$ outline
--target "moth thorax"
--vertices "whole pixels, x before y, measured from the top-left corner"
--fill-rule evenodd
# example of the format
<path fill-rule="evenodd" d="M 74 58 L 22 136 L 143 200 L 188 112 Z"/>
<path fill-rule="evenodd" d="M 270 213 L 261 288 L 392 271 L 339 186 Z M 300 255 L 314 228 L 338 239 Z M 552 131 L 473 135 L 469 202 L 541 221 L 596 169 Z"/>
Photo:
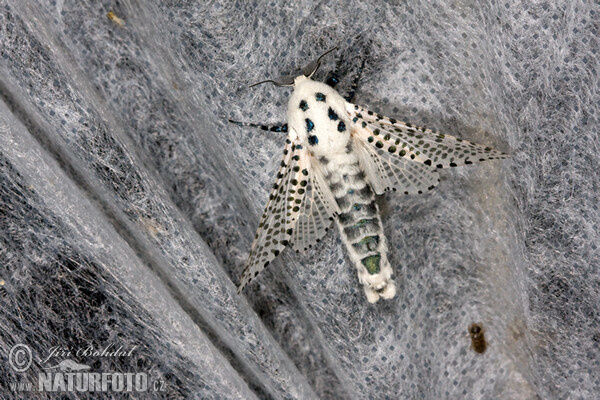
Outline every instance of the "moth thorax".
<path fill-rule="evenodd" d="M 289 128 L 295 132 L 303 143 L 314 155 L 323 156 L 334 153 L 343 153 L 350 138 L 349 129 L 351 125 L 345 106 L 345 101 L 337 92 L 327 85 L 307 79 L 300 79 L 297 83 L 288 105 L 288 120 Z"/>
<path fill-rule="evenodd" d="M 308 149 L 316 156 L 331 156 L 337 154 L 343 154 L 347 153 L 349 149 L 350 137 L 349 133 L 340 133 L 336 131 L 324 130 L 321 132 L 316 132 L 316 137 L 319 142 L 314 145 L 310 145 L 311 137 L 309 136 L 307 141 L 309 142 Z"/>

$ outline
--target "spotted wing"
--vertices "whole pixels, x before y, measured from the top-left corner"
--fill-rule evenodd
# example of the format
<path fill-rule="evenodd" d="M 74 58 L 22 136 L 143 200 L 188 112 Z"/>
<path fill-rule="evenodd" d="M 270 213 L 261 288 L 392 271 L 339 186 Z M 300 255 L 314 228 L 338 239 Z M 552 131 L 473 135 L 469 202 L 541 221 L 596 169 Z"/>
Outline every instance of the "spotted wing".
<path fill-rule="evenodd" d="M 363 134 L 359 131 L 354 136 L 355 146 L 359 157 L 359 161 L 375 193 L 380 194 L 390 190 L 397 191 L 406 194 L 419 194 L 432 189 L 439 183 L 439 173 L 433 168 L 423 164 L 413 162 L 402 157 L 394 156 L 388 152 L 370 145 Z"/>
<path fill-rule="evenodd" d="M 297 221 L 300 215 L 300 210 L 304 205 L 308 183 L 308 168 L 310 168 L 310 157 L 304 148 L 297 142 L 293 142 L 287 139 L 284 154 L 279 172 L 257 230 L 251 250 L 249 258 L 243 271 L 238 289 L 238 293 L 268 265 L 290 242 Z"/>
<path fill-rule="evenodd" d="M 485 146 L 480 145 L 448 135 L 441 134 L 425 128 L 416 126 L 377 114 L 362 107 L 352 104 L 346 103 L 347 110 L 350 114 L 359 137 L 371 146 L 395 157 L 413 161 L 434 168 L 442 168 L 466 165 L 481 161 L 507 158 L 509 155 Z"/>
<path fill-rule="evenodd" d="M 358 112 L 353 104 L 351 114 L 354 124 L 352 132 L 355 146 L 361 165 L 375 193 L 381 194 L 389 190 L 398 191 L 405 194 L 419 194 L 432 189 L 439 183 L 439 175 L 436 169 L 424 164 L 414 161 L 416 156 L 405 158 L 400 150 L 400 157 L 397 150 L 394 146 L 388 145 L 387 147 L 374 145 L 376 136 L 369 127 L 368 123 L 357 116 Z"/>
<path fill-rule="evenodd" d="M 339 213 L 339 209 L 333 195 L 323 179 L 323 175 L 317 162 L 311 157 L 311 167 L 308 171 L 310 178 L 307 187 L 306 196 L 300 208 L 298 220 L 292 234 L 291 242 L 294 248 L 297 252 L 307 250 L 320 240 L 326 233 L 331 225 L 334 216 Z"/>

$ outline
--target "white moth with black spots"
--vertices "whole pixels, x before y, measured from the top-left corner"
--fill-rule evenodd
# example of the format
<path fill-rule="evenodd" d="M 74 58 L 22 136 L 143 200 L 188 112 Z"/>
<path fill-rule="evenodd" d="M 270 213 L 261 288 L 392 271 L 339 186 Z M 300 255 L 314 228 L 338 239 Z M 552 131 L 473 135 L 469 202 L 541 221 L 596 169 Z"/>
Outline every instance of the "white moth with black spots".
<path fill-rule="evenodd" d="M 281 86 L 293 86 L 294 90 L 289 100 L 286 124 L 269 126 L 235 122 L 243 126 L 259 126 L 266 130 L 288 132 L 281 166 L 257 231 L 239 286 L 239 292 L 289 244 L 298 251 L 308 249 L 321 239 L 335 220 L 351 260 L 358 270 L 358 279 L 363 286 L 368 302 L 375 303 L 380 298 L 389 299 L 395 297 L 396 287 L 392 278 L 393 270 L 388 260 L 386 240 L 375 196 L 391 190 L 407 194 L 419 194 L 434 188 L 439 182 L 438 169 L 463 165 L 481 161 L 507 158 L 507 154 L 471 142 L 446 135 L 380 115 L 347 101 L 331 86 L 310 79 L 319 65 L 319 59 L 304 69 L 304 73 L 296 77 L 282 78 L 283 82 L 269 81 Z"/>

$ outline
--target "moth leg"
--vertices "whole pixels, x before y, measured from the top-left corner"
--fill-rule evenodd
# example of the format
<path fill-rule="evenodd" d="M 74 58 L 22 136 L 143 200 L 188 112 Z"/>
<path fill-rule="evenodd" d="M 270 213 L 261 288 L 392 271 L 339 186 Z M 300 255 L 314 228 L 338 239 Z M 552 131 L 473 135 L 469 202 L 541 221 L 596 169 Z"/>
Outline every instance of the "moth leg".
<path fill-rule="evenodd" d="M 361 65 L 358 70 L 355 76 L 349 91 L 346 96 L 344 96 L 345 100 L 351 103 L 352 103 L 354 99 L 356 94 L 356 90 L 360 81 L 364 68 L 366 61 L 367 56 L 368 58 L 368 51 L 364 56 L 362 60 Z"/>
<path fill-rule="evenodd" d="M 329 72 L 325 81 L 326 82 L 324 83 L 333 88 L 335 88 L 341 80 L 341 77 L 340 68 L 344 63 L 343 62 L 343 58 L 339 56 L 338 55 L 336 62 L 335 67 L 333 70 Z"/>
<path fill-rule="evenodd" d="M 354 40 L 360 50 L 357 58 L 361 59 L 361 63 L 355 75 L 350 89 L 345 97 L 344 97 L 348 102 L 352 103 L 355 97 L 356 91 L 362 76 L 362 75 L 366 62 L 370 55 L 373 44 L 373 40 L 365 35 L 363 31 L 356 36 Z"/>
<path fill-rule="evenodd" d="M 279 132 L 286 132 L 288 131 L 288 127 L 287 123 L 270 124 L 270 125 L 236 121 L 229 119 L 228 121 L 235 124 L 239 126 L 243 126 L 256 127 L 266 131 Z"/>
<path fill-rule="evenodd" d="M 325 82 L 328 85 L 333 88 L 340 82 L 340 79 L 338 66 L 336 66 L 336 68 L 328 74 L 328 76 Z"/>
<path fill-rule="evenodd" d="M 325 81 L 326 84 L 333 88 L 334 88 L 339 84 L 341 80 L 341 76 L 345 76 L 347 73 L 347 69 L 342 67 L 346 64 L 346 58 L 343 56 L 338 57 L 336 62 L 335 67 L 332 71 L 330 71 Z M 359 80 L 355 77 L 353 86 L 351 90 L 355 90 Z M 364 67 L 364 61 L 366 55 L 363 59 L 363 64 L 358 74 L 362 74 L 362 67 Z M 356 39 L 361 40 L 360 34 Z"/>
<path fill-rule="evenodd" d="M 352 84 L 348 93 L 344 97 L 348 102 L 352 102 L 355 96 L 356 90 L 362 75 L 367 58 L 370 52 L 367 48 L 362 57 L 362 61 L 360 66 L 353 80 Z M 334 89 L 337 86 L 341 79 L 340 67 L 344 62 L 344 58 L 338 58 L 336 65 L 334 70 L 329 73 L 325 83 Z M 358 38 L 360 41 L 360 34 Z"/>

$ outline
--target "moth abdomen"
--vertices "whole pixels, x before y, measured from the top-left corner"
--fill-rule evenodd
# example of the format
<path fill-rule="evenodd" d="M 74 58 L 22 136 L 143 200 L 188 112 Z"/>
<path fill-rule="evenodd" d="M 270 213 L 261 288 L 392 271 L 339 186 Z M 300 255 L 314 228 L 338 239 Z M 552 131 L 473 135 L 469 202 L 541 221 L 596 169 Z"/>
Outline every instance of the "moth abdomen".
<path fill-rule="evenodd" d="M 379 273 L 381 269 L 381 253 L 376 253 L 365 257 L 361 259 L 361 263 L 367 270 L 370 275 L 374 275 Z M 378 292 L 381 289 L 377 289 Z"/>
<path fill-rule="evenodd" d="M 360 254 L 367 254 L 374 251 L 377 251 L 379 245 L 380 239 L 379 234 L 373 235 L 365 236 L 357 242 L 352 243 L 352 247 Z"/>
<path fill-rule="evenodd" d="M 364 286 L 365 292 L 369 301 L 375 303 L 380 297 L 391 298 L 395 293 L 395 286 L 391 278 L 392 271 L 387 258 L 387 247 L 378 208 L 375 199 L 375 194 L 358 159 L 358 155 L 354 146 L 347 146 L 348 151 L 330 156 L 327 168 L 326 179 L 340 212 L 336 219 L 342 239 L 346 247 L 351 260 L 358 270 L 359 280 Z"/>

